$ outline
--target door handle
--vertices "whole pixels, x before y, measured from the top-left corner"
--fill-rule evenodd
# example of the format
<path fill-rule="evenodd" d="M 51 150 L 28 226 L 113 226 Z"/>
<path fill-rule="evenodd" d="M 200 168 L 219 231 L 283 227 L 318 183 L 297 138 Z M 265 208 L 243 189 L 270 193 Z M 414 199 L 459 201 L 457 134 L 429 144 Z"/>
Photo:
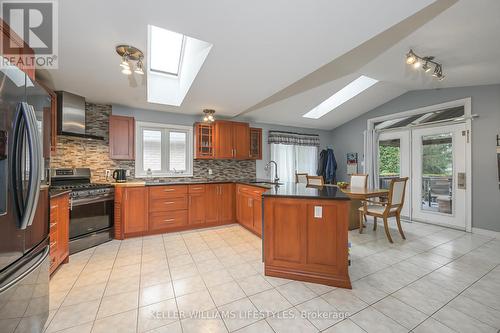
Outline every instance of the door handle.
<path fill-rule="evenodd" d="M 460 189 L 466 189 L 466 173 L 464 172 L 458 172 L 457 179 L 457 188 Z"/>
<path fill-rule="evenodd" d="M 41 157 L 41 150 L 35 113 L 33 107 L 23 102 L 18 104 L 16 116 L 14 123 L 14 141 L 12 165 L 13 175 L 13 185 L 15 206 L 17 207 L 21 222 L 19 228 L 25 229 L 32 224 L 39 195 L 41 175 L 40 171 Z M 24 144 L 24 135 L 26 135 L 28 145 L 29 157 L 29 179 L 26 199 L 22 202 L 23 195 L 19 196 L 18 189 L 18 183 L 22 182 L 21 157 L 22 151 Z"/>

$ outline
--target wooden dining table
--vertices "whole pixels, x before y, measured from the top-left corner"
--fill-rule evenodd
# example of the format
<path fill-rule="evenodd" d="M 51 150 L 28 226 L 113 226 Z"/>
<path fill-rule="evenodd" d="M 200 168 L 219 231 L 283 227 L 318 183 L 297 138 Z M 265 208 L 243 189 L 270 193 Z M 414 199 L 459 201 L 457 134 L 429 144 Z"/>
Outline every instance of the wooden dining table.
<path fill-rule="evenodd" d="M 362 201 L 370 198 L 383 197 L 387 197 L 389 192 L 388 189 L 384 189 L 374 188 L 372 189 L 359 187 L 359 188 L 354 187 L 354 188 L 349 187 L 344 189 L 340 188 L 342 192 L 351 198 L 351 202 L 349 216 L 349 230 L 359 229 L 359 214 L 358 210 L 362 205 Z M 327 185 L 332 186 L 338 187 L 337 185 Z"/>

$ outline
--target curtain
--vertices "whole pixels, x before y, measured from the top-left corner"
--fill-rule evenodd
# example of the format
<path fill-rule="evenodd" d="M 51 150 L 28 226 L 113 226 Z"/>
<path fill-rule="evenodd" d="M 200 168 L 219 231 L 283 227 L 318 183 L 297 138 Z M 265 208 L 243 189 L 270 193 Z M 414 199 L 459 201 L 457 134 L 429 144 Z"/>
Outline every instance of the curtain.
<path fill-rule="evenodd" d="M 368 187 L 374 188 L 378 187 L 376 176 L 378 168 L 378 133 L 374 130 L 370 130 L 368 131 L 364 131 L 364 173 L 368 174 Z"/>
<path fill-rule="evenodd" d="M 295 182 L 295 172 L 306 173 L 313 175 L 316 173 L 318 158 L 318 148 L 315 146 L 303 146 L 284 144 L 271 144 L 271 160 L 274 160 L 278 166 L 278 175 L 281 182 Z M 272 169 L 272 178 L 275 179 L 274 169 Z"/>
<path fill-rule="evenodd" d="M 268 142 L 270 144 L 300 145 L 301 146 L 316 146 L 316 147 L 320 145 L 319 136 L 314 134 L 303 134 L 290 132 L 276 131 L 269 131 Z"/>

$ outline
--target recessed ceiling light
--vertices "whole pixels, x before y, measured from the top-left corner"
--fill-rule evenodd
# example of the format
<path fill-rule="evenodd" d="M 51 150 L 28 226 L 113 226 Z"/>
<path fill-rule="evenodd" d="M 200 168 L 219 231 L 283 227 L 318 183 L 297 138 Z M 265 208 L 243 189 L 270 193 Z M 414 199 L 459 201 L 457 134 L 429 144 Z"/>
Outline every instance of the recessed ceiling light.
<path fill-rule="evenodd" d="M 326 100 L 310 111 L 302 116 L 306 118 L 318 119 L 325 115 L 346 102 L 372 86 L 378 82 L 378 80 L 365 76 L 360 76 L 355 80 L 350 83 Z"/>

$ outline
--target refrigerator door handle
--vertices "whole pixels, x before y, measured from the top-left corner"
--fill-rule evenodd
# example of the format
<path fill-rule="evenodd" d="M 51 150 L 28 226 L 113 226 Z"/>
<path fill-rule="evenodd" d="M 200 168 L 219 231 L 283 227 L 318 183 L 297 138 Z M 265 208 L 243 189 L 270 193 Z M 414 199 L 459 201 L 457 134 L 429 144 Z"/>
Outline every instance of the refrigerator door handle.
<path fill-rule="evenodd" d="M 14 193 L 14 197 L 20 216 L 20 229 L 25 229 L 32 224 L 38 200 L 40 187 L 41 176 L 40 172 L 41 160 L 41 156 L 40 139 L 36 122 L 36 116 L 33 107 L 22 101 L 18 107 L 19 114 L 16 118 L 15 131 L 14 146 L 13 150 L 14 154 L 13 159 L 15 176 L 13 182 L 22 182 L 22 177 L 18 174 L 21 161 L 22 149 L 25 133 L 27 139 L 29 155 L 29 177 L 27 193 L 24 205 L 19 202 L 23 196 L 20 198 L 17 192 L 19 185 L 23 188 L 23 184 L 17 184 L 13 184 Z"/>
<path fill-rule="evenodd" d="M 23 102 L 22 104 L 27 121 L 27 131 L 30 154 L 30 176 L 29 185 L 25 210 L 28 214 L 26 214 L 26 220 L 27 226 L 31 226 L 33 222 L 39 197 L 41 178 L 41 138 L 40 138 L 37 124 L 36 115 L 33 106 Z"/>

